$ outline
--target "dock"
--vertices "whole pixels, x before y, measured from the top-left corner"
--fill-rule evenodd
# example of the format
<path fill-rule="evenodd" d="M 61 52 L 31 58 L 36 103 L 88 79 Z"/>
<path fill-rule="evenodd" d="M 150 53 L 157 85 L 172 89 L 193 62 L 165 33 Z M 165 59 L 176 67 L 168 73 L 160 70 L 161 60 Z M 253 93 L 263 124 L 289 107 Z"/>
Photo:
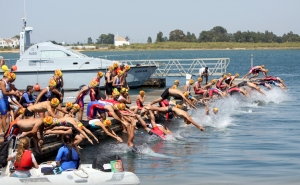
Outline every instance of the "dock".
<path fill-rule="evenodd" d="M 52 156 L 56 155 L 57 151 L 60 147 L 62 143 L 61 138 L 56 135 L 46 135 L 44 139 L 44 143 L 42 149 L 43 153 L 45 154 L 35 154 L 35 157 L 39 160 L 47 159 L 48 158 Z M 150 92 L 146 92 L 146 100 L 145 105 L 160 97 L 160 96 L 166 88 L 161 88 L 159 89 L 154 89 Z M 108 137 L 102 129 L 95 129 L 90 131 L 98 138 L 99 142 L 100 142 Z M 122 131 L 122 124 L 113 119 L 109 117 L 107 118 L 112 119 L 112 127 L 111 125 L 112 130 L 118 134 Z M 69 102 L 67 101 L 73 102 L 76 96 L 77 92 L 65 92 L 64 102 Z M 83 115 L 84 115 L 84 121 L 86 118 L 86 113 L 87 105 L 90 101 L 89 96 L 86 96 L 84 100 L 85 104 L 85 111 Z M 137 94 L 138 93 L 132 93 L 134 94 L 130 94 L 132 101 L 132 106 L 135 105 L 135 101 Z M 79 145 L 84 145 L 88 144 L 90 145 L 87 140 L 85 140 Z M 235 79 L 235 83 L 239 83 L 243 80 L 239 79 Z M 184 87 L 185 86 L 180 86 L 177 88 L 183 91 Z M 175 99 L 179 104 L 183 101 L 180 99 Z M 197 95 L 195 96 L 197 99 L 201 96 Z M 192 93 L 194 96 L 194 92 L 192 89 Z M 94 146 L 98 144 L 94 142 Z"/>

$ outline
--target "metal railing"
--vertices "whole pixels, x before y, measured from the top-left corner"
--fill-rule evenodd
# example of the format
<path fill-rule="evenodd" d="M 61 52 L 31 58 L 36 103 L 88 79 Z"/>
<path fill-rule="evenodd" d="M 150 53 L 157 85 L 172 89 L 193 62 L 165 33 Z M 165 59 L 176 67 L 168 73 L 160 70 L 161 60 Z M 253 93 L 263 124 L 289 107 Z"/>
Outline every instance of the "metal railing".
<path fill-rule="evenodd" d="M 118 62 L 123 62 L 128 64 L 129 65 L 153 65 L 157 66 L 157 68 L 155 72 L 152 76 L 160 76 L 158 77 L 165 76 L 186 76 L 186 74 L 189 74 L 198 76 L 199 74 L 199 70 L 203 67 L 208 67 L 210 72 L 211 77 L 212 76 L 220 76 L 225 73 L 230 62 L 230 58 L 201 58 L 197 59 L 169 59 L 147 60 L 121 60 Z"/>

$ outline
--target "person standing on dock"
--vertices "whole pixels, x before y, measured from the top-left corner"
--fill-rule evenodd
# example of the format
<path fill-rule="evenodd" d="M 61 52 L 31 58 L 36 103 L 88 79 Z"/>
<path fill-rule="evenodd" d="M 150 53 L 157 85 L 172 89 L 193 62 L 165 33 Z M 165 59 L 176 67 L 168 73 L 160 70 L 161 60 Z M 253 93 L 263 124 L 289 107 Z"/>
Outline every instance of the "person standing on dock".
<path fill-rule="evenodd" d="M 113 81 L 113 75 L 112 77 L 113 67 L 111 66 L 109 66 L 107 71 L 105 75 L 105 85 L 106 99 L 110 99 L 112 95 L 113 87 L 112 85 Z"/>
<path fill-rule="evenodd" d="M 199 69 L 199 73 L 201 78 L 203 79 L 204 76 L 206 80 L 205 86 L 206 84 L 207 86 L 208 81 L 208 77 L 210 72 L 208 68 L 209 67 L 203 67 Z"/>

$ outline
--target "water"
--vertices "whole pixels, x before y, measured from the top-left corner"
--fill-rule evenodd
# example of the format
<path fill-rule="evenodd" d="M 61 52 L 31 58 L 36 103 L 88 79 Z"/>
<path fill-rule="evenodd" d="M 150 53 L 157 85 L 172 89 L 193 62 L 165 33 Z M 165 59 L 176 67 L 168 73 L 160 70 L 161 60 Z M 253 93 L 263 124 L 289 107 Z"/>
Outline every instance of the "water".
<path fill-rule="evenodd" d="M 300 50 L 264 50 L 242 51 L 150 51 L 150 58 L 147 54 L 143 57 L 152 59 L 159 58 L 194 58 L 227 57 L 232 59 L 227 71 L 233 73 L 239 72 L 242 76 L 248 72 L 250 65 L 250 55 L 254 54 L 254 65 L 264 64 L 269 70 L 271 75 L 282 77 L 290 90 L 286 93 L 275 87 L 272 91 L 265 91 L 269 96 L 265 97 L 255 93 L 249 101 L 239 97 L 232 97 L 212 103 L 211 107 L 215 106 L 219 108 L 219 115 L 204 116 L 204 107 L 200 107 L 197 111 L 190 111 L 191 116 L 200 123 L 206 126 L 206 132 L 201 132 L 192 125 L 185 126 L 182 120 L 176 120 L 165 122 L 174 135 L 163 141 L 153 136 L 146 135 L 142 130 L 138 130 L 134 141 L 143 154 L 136 155 L 131 153 L 126 143 L 118 144 L 115 139 L 109 139 L 96 146 L 86 146 L 82 152 L 82 162 L 89 164 L 96 155 L 117 154 L 121 156 L 126 170 L 136 173 L 140 179 L 142 184 L 271 184 L 299 184 L 300 160 L 299 136 L 300 130 L 299 124 L 300 116 L 299 112 L 300 100 L 299 95 L 300 89 L 299 84 Z M 90 56 L 128 54 L 137 54 L 142 52 L 85 52 Z M 171 87 L 174 77 L 167 79 L 167 85 Z M 5 57 L 17 54 L 0 54 Z M 181 76 L 180 80 L 183 84 L 185 79 Z M 126 135 L 122 136 L 126 142 Z M 258 99 L 261 103 L 255 103 Z"/>

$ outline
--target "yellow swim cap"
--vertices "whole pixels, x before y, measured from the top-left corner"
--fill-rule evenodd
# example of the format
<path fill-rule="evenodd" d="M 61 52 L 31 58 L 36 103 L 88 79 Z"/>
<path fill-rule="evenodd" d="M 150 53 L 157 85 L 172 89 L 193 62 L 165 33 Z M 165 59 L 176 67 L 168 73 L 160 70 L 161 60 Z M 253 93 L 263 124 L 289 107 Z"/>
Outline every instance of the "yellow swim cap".
<path fill-rule="evenodd" d="M 27 108 L 21 108 L 19 111 L 20 114 L 24 114 L 24 113 L 26 109 Z"/>
<path fill-rule="evenodd" d="M 120 96 L 120 93 L 117 91 L 113 91 L 112 93 L 112 97 L 115 97 Z"/>
<path fill-rule="evenodd" d="M 113 66 L 108 66 L 108 70 L 110 70 L 114 69 Z"/>
<path fill-rule="evenodd" d="M 198 79 L 199 82 L 202 82 L 202 78 L 200 76 Z"/>
<path fill-rule="evenodd" d="M 142 90 L 138 93 L 143 96 L 144 94 L 145 96 L 145 91 Z"/>
<path fill-rule="evenodd" d="M 170 88 L 173 89 L 177 89 L 177 85 L 174 85 Z"/>
<path fill-rule="evenodd" d="M 10 72 L 10 78 L 14 80 L 16 79 L 16 74 L 12 72 Z"/>
<path fill-rule="evenodd" d="M 227 77 L 227 75 L 223 75 L 223 79 L 226 79 Z"/>
<path fill-rule="evenodd" d="M 129 71 L 130 70 L 130 66 L 128 65 L 126 65 L 125 68 L 126 71 Z"/>
<path fill-rule="evenodd" d="M 267 69 L 264 71 L 267 73 L 270 71 Z"/>
<path fill-rule="evenodd" d="M 119 110 L 125 110 L 126 106 L 124 103 L 120 103 L 117 105 Z"/>
<path fill-rule="evenodd" d="M 129 91 L 127 89 L 123 87 L 120 91 L 120 93 L 124 93 Z"/>
<path fill-rule="evenodd" d="M 66 102 L 65 106 L 68 108 L 72 108 L 73 106 L 72 102 Z"/>
<path fill-rule="evenodd" d="M 216 108 L 215 106 L 213 109 L 213 112 L 217 112 L 218 110 L 217 106 Z"/>
<path fill-rule="evenodd" d="M 63 75 L 61 71 L 62 70 L 57 69 L 56 71 L 55 69 L 54 75 L 60 77 Z"/>
<path fill-rule="evenodd" d="M 10 72 L 9 71 L 5 71 L 3 75 L 4 76 L 10 78 L 11 78 Z"/>
<path fill-rule="evenodd" d="M 50 102 L 51 105 L 56 107 L 57 106 L 58 106 L 60 102 L 57 98 L 53 98 Z"/>
<path fill-rule="evenodd" d="M 175 107 L 180 109 L 182 107 L 178 104 L 177 103 Z"/>
<path fill-rule="evenodd" d="M 188 93 L 187 91 L 183 93 L 185 97 L 188 97 L 189 95 L 189 91 Z"/>
<path fill-rule="evenodd" d="M 194 82 L 194 80 L 192 79 L 191 80 L 190 78 L 189 83 L 191 86 Z"/>
<path fill-rule="evenodd" d="M 80 105 L 78 104 L 74 104 L 72 108 L 72 109 L 76 111 L 80 109 Z"/>
<path fill-rule="evenodd" d="M 119 70 L 118 72 L 118 76 L 122 76 L 123 75 L 123 71 Z"/>
<path fill-rule="evenodd" d="M 214 79 L 212 80 L 211 81 L 211 82 L 213 86 L 216 82 L 216 80 Z"/>
<path fill-rule="evenodd" d="M 43 120 L 44 123 L 48 124 L 52 124 L 53 122 L 53 117 L 49 116 L 46 116 Z"/>
<path fill-rule="evenodd" d="M 174 85 L 179 85 L 179 80 L 175 80 L 174 83 Z"/>
<path fill-rule="evenodd" d="M 113 68 L 115 69 L 119 67 L 119 65 L 116 61 L 114 64 L 113 62 Z"/>
<path fill-rule="evenodd" d="M 108 127 L 110 127 L 112 124 L 111 120 L 107 119 L 103 121 L 103 124 Z"/>
<path fill-rule="evenodd" d="M 91 88 L 95 87 L 99 84 L 96 80 L 92 80 L 89 85 Z"/>
<path fill-rule="evenodd" d="M 263 68 L 265 68 L 265 65 L 263 64 L 260 66 Z"/>
<path fill-rule="evenodd" d="M 239 76 L 238 72 L 237 74 L 236 72 L 235 77 L 238 78 Z"/>
<path fill-rule="evenodd" d="M 103 77 L 104 73 L 101 71 L 100 70 L 97 74 L 97 76 L 102 77 Z"/>
<path fill-rule="evenodd" d="M 55 87 L 57 84 L 55 80 L 53 79 L 52 78 L 49 82 L 49 87 Z"/>
<path fill-rule="evenodd" d="M 83 129 L 84 125 L 80 122 L 76 125 L 81 129 Z"/>
<path fill-rule="evenodd" d="M 230 73 L 228 73 L 227 76 L 229 77 L 233 74 Z"/>

